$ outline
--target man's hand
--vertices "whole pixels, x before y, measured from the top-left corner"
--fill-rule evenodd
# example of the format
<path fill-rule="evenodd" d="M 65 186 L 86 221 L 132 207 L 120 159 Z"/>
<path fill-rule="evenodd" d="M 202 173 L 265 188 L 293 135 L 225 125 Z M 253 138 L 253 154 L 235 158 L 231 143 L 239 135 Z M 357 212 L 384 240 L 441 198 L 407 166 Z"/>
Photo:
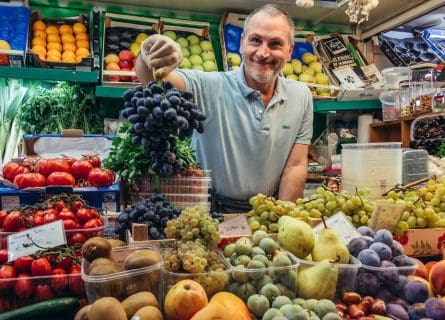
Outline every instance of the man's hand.
<path fill-rule="evenodd" d="M 167 36 L 156 34 L 150 36 L 142 42 L 140 56 L 149 69 L 153 71 L 155 78 L 160 79 L 164 77 L 179 66 L 183 59 L 181 49 L 178 43 L 177 43 Z"/>

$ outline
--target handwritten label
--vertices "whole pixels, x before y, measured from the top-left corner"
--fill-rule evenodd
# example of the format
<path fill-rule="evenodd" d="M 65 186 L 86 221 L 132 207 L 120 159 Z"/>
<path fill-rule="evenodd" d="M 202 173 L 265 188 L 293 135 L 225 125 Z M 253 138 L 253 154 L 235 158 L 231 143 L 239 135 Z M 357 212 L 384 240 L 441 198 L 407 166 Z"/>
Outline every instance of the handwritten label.
<path fill-rule="evenodd" d="M 219 232 L 221 236 L 249 236 L 253 233 L 252 232 L 250 228 L 244 215 L 242 214 L 241 214 L 237 216 L 220 224 L 219 225 Z"/>
<path fill-rule="evenodd" d="M 33 254 L 38 251 L 62 245 L 67 243 L 63 224 L 63 220 L 57 220 L 57 221 L 43 225 L 20 232 L 9 235 L 7 239 L 8 245 L 8 262 L 13 261 L 20 257 Z"/>
<path fill-rule="evenodd" d="M 14 208 L 16 208 L 20 206 L 20 201 L 19 196 L 2 196 L 1 199 L 2 210 L 8 210 Z"/>
<path fill-rule="evenodd" d="M 343 212 L 339 212 L 326 219 L 325 220 L 327 227 L 332 229 L 336 231 L 342 241 L 346 244 L 351 240 L 360 236 L 360 234 L 348 219 Z M 325 228 L 323 222 L 322 222 L 313 228 L 316 238 L 317 238 L 321 230 Z"/>
<path fill-rule="evenodd" d="M 343 67 L 345 68 L 338 69 L 334 69 L 333 71 L 335 75 L 339 80 L 344 88 L 349 90 L 363 87 L 365 85 L 360 78 L 354 71 L 351 67 Z"/>
<path fill-rule="evenodd" d="M 375 230 L 386 229 L 392 232 L 397 225 L 406 207 L 402 205 L 393 204 L 389 204 L 381 201 L 377 201 L 374 210 L 371 217 L 371 223 L 370 227 Z"/>

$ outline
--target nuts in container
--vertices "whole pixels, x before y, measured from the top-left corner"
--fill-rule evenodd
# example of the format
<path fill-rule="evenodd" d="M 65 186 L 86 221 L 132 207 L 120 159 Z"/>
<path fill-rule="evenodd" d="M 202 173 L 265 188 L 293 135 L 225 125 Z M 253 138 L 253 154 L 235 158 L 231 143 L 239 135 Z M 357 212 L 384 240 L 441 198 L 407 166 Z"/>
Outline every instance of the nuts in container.
<path fill-rule="evenodd" d="M 428 95 L 419 95 L 414 98 L 411 101 L 410 105 L 415 114 L 420 114 L 431 113 L 432 111 L 432 96 Z"/>

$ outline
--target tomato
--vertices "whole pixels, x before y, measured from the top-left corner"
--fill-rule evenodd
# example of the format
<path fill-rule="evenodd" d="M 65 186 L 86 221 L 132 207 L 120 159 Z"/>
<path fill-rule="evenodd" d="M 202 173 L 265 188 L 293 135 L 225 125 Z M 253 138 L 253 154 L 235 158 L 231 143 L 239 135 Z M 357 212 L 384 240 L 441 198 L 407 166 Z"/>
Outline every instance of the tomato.
<path fill-rule="evenodd" d="M 94 218 L 89 220 L 83 225 L 83 229 L 96 228 L 103 226 L 103 221 L 99 218 Z"/>
<path fill-rule="evenodd" d="M 56 202 L 55 205 L 56 210 L 61 211 L 63 210 L 61 209 L 67 208 L 67 207 L 64 201 L 62 200 L 60 200 Z"/>
<path fill-rule="evenodd" d="M 77 220 L 76 215 L 68 208 L 64 208 L 63 210 L 59 212 L 59 215 L 58 215 L 60 219 L 64 220 L 68 219 Z"/>
<path fill-rule="evenodd" d="M 26 299 L 31 297 L 33 293 L 34 289 L 33 281 L 30 274 L 28 273 L 20 273 L 18 275 L 14 285 L 14 291 L 16 296 L 22 299 Z"/>
<path fill-rule="evenodd" d="M 77 220 L 82 224 L 86 222 L 90 219 L 93 218 L 92 214 L 90 209 L 86 208 L 81 208 L 77 210 L 76 215 Z"/>
<path fill-rule="evenodd" d="M 43 211 L 43 216 L 44 216 L 51 213 L 52 214 L 54 214 L 57 218 L 59 215 L 59 213 L 57 209 L 53 208 L 50 208 Z"/>
<path fill-rule="evenodd" d="M 72 263 L 72 258 L 67 256 L 64 257 L 61 257 L 57 258 L 55 264 L 56 264 L 56 268 L 53 270 L 60 269 L 64 269 L 68 273 Z"/>
<path fill-rule="evenodd" d="M 0 229 L 2 228 L 3 224 L 3 223 L 5 219 L 8 214 L 6 210 L 0 210 Z"/>
<path fill-rule="evenodd" d="M 90 172 L 88 176 L 88 182 L 91 186 L 100 187 L 110 186 L 113 182 L 114 180 L 114 176 L 113 172 L 107 169 L 93 168 Z"/>
<path fill-rule="evenodd" d="M 0 249 L 0 265 L 5 264 L 8 260 L 8 250 L 6 249 Z"/>
<path fill-rule="evenodd" d="M 31 270 L 31 265 L 34 260 L 34 258 L 30 256 L 22 256 L 24 257 L 20 257 L 14 261 L 13 265 L 16 272 L 19 273 L 29 273 Z"/>
<path fill-rule="evenodd" d="M 63 220 L 64 229 L 67 230 L 77 229 L 79 226 L 77 222 L 75 220 L 71 219 L 65 219 L 67 220 Z"/>
<path fill-rule="evenodd" d="M 47 284 L 40 283 L 35 287 L 35 291 L 34 296 L 36 301 L 41 301 L 50 300 L 54 298 L 54 295 L 49 285 Z"/>
<path fill-rule="evenodd" d="M 76 179 L 76 181 L 78 181 L 82 179 L 87 179 L 89 173 L 93 168 L 93 167 L 92 163 L 86 160 L 77 160 L 72 164 L 71 168 L 71 172 Z"/>
<path fill-rule="evenodd" d="M 24 158 L 22 162 L 22 166 L 26 167 L 30 172 L 36 172 L 37 170 L 37 163 L 40 159 L 40 157 L 36 156 L 29 156 L 25 158 Z"/>
<path fill-rule="evenodd" d="M 50 275 L 52 270 L 50 262 L 44 257 L 32 261 L 31 266 L 31 274 L 34 276 L 45 276 Z"/>
<path fill-rule="evenodd" d="M 10 288 L 13 286 L 14 282 L 13 280 L 9 281 L 3 281 L 8 279 L 12 279 L 16 277 L 16 273 L 14 269 L 11 265 L 4 265 L 0 266 L 0 291 L 6 289 Z"/>
<path fill-rule="evenodd" d="M 37 171 L 46 177 L 50 175 L 53 172 L 65 172 L 69 173 L 70 171 L 70 167 L 67 161 L 66 161 L 62 159 L 54 159 L 51 158 L 47 159 L 42 159 L 38 161 L 37 166 Z"/>
<path fill-rule="evenodd" d="M 39 173 L 21 173 L 14 177 L 13 183 L 17 185 L 19 189 L 22 189 L 30 187 L 44 187 L 46 184 L 46 178 L 42 175 Z"/>
<path fill-rule="evenodd" d="M 39 226 L 44 224 L 45 223 L 44 221 L 44 217 L 43 217 L 39 215 L 35 215 L 33 219 L 33 225 L 35 226 Z"/>
<path fill-rule="evenodd" d="M 81 244 L 83 244 L 87 239 L 86 235 L 84 233 L 80 232 L 75 232 L 73 233 L 71 235 L 71 233 L 67 235 L 67 242 L 70 246 L 78 243 Z"/>
<path fill-rule="evenodd" d="M 77 210 L 81 208 L 85 205 L 84 201 L 80 200 L 77 200 L 72 204 L 71 209 L 73 212 L 77 212 Z"/>
<path fill-rule="evenodd" d="M 23 173 L 29 173 L 29 170 L 15 162 L 7 162 L 3 167 L 3 177 L 8 180 L 12 182 L 17 175 Z"/>
<path fill-rule="evenodd" d="M 100 218 L 100 215 L 97 209 L 93 208 L 90 209 L 91 217 L 94 218 Z"/>
<path fill-rule="evenodd" d="M 64 172 L 53 172 L 47 176 L 47 185 L 50 186 L 54 186 L 52 185 L 59 186 L 72 186 L 72 188 L 75 184 L 75 179 L 70 173 Z"/>
<path fill-rule="evenodd" d="M 11 211 L 5 218 L 3 224 L 3 231 L 8 232 L 17 232 L 21 226 L 22 214 L 20 211 Z"/>
<path fill-rule="evenodd" d="M 77 159 L 73 157 L 68 156 L 64 156 L 62 159 L 66 161 L 70 167 L 71 167 L 74 162 L 78 160 Z"/>
<path fill-rule="evenodd" d="M 52 213 L 50 213 L 46 214 L 43 218 L 43 224 L 45 224 L 53 222 L 57 220 L 58 220 L 58 216 L 56 216 L 56 215 Z"/>
<path fill-rule="evenodd" d="M 101 166 L 101 161 L 100 157 L 96 154 L 87 154 L 82 156 L 81 160 L 85 160 L 91 163 L 93 167 L 97 167 L 100 168 Z"/>
<path fill-rule="evenodd" d="M 77 296 L 84 296 L 85 294 L 85 290 L 84 283 L 81 277 L 81 267 L 78 263 L 77 265 L 73 265 L 70 269 L 68 282 L 69 286 L 69 289 L 71 293 Z"/>
<path fill-rule="evenodd" d="M 66 288 L 67 284 L 67 279 L 65 270 L 61 268 L 55 268 L 57 269 L 53 269 L 52 273 L 51 282 L 51 286 L 54 292 L 61 292 Z"/>

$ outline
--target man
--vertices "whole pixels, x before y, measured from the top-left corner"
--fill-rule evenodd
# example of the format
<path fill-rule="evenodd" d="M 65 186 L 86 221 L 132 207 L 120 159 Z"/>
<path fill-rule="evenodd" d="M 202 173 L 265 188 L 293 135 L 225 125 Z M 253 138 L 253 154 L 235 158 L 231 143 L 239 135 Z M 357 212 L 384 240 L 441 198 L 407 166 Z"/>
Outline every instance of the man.
<path fill-rule="evenodd" d="M 240 47 L 243 63 L 238 70 L 226 72 L 205 72 L 193 70 L 180 70 L 176 69 L 182 60 L 180 46 L 166 36 L 158 35 L 151 36 L 142 43 L 141 52 L 136 64 L 136 73 L 144 85 L 155 77 L 171 81 L 177 88 L 193 92 L 195 100 L 207 117 L 204 126 L 204 134 L 195 134 L 193 140 L 199 162 L 205 169 L 212 170 L 214 197 L 218 205 L 216 209 L 223 212 L 242 212 L 250 208 L 247 202 L 250 197 L 260 192 L 269 195 L 275 195 L 280 199 L 293 201 L 302 195 L 307 174 L 307 155 L 312 133 L 312 97 L 310 91 L 304 84 L 283 77 L 279 74 L 286 62 L 290 60 L 294 44 L 293 35 L 293 22 L 286 13 L 274 5 L 266 4 L 252 12 L 246 19 Z"/>

